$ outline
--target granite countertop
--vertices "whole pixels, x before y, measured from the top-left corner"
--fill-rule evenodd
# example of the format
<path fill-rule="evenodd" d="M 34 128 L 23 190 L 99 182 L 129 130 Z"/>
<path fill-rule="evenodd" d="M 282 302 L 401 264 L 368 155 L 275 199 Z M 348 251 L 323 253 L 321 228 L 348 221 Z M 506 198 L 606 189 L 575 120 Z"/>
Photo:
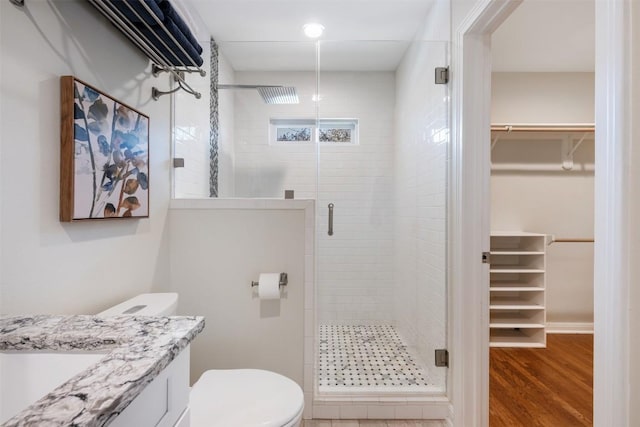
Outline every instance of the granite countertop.
<path fill-rule="evenodd" d="M 6 422 L 2 427 L 27 426 L 103 426 L 108 424 L 130 404 L 145 388 L 204 328 L 204 318 L 181 316 L 170 317 L 128 316 L 103 317 L 84 315 L 38 315 L 34 316 L 0 316 L 0 351 L 96 351 L 109 352 L 99 362 L 72 378 Z"/>

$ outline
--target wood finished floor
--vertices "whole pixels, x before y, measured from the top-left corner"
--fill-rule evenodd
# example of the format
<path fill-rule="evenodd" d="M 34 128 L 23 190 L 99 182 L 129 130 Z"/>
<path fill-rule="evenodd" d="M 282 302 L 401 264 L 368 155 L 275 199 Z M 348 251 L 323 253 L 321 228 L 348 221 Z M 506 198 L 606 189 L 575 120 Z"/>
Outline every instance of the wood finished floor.
<path fill-rule="evenodd" d="M 593 335 L 578 335 L 548 334 L 546 349 L 490 348 L 490 427 L 513 427 L 524 426 L 559 427 L 592 426 L 593 422 Z"/>

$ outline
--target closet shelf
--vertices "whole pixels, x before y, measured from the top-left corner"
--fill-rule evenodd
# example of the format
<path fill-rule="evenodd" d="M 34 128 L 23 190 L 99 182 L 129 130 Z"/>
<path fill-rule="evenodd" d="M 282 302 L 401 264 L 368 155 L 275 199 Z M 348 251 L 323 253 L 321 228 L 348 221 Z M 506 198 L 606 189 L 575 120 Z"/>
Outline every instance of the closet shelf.
<path fill-rule="evenodd" d="M 539 337 L 544 335 L 544 328 L 536 329 L 535 328 L 522 330 L 514 329 L 492 329 L 490 336 L 490 347 L 521 347 L 542 348 L 546 347 L 543 337 L 542 341 Z"/>
<path fill-rule="evenodd" d="M 525 312 L 517 311 L 505 311 L 503 312 L 492 312 L 490 318 L 490 327 L 500 329 L 529 329 L 544 328 L 543 321 L 544 317 L 542 312 L 534 311 Z"/>
<path fill-rule="evenodd" d="M 526 323 L 526 321 L 521 318 L 516 317 L 512 318 L 507 318 L 501 319 L 494 321 L 490 321 L 490 328 L 507 329 L 525 329 L 544 328 L 544 325 L 540 323 Z"/>
<path fill-rule="evenodd" d="M 526 305 L 517 301 L 513 301 L 509 304 L 505 303 L 494 304 L 490 304 L 490 310 L 543 310 L 545 306 L 533 304 Z"/>
<path fill-rule="evenodd" d="M 492 283 L 490 286 L 490 291 L 495 292 L 529 292 L 544 291 L 544 287 L 521 286 L 512 286 Z"/>
<path fill-rule="evenodd" d="M 162 91 L 152 87 L 152 97 L 156 101 L 160 96 L 176 92 L 181 89 L 193 95 L 199 100 L 201 94 L 193 89 L 185 80 L 185 73 L 197 73 L 204 77 L 207 73 L 200 67 L 204 64 L 201 55 L 203 50 L 191 32 L 188 26 L 173 7 L 168 0 L 88 0 L 99 11 L 153 62 L 152 72 L 155 77 L 163 71 L 172 74 L 177 86 L 174 90 Z"/>
<path fill-rule="evenodd" d="M 532 251 L 517 249 L 499 249 L 490 251 L 491 256 L 492 255 L 543 255 L 546 253 L 543 251 Z"/>
<path fill-rule="evenodd" d="M 491 266 L 490 273 L 513 273 L 511 274 L 520 273 L 543 273 L 546 271 L 543 269 L 521 268 L 517 266 L 505 266 L 502 265 L 498 266 Z"/>
<path fill-rule="evenodd" d="M 529 134 L 533 133 L 537 134 L 535 139 L 558 140 L 562 142 L 561 151 L 561 167 L 565 170 L 572 170 L 574 165 L 574 154 L 581 145 L 587 139 L 593 139 L 595 134 L 595 124 L 576 123 L 578 124 L 492 124 L 491 127 L 492 136 L 491 141 L 491 150 L 493 150 L 499 140 L 504 139 L 509 140 L 530 139 Z"/>

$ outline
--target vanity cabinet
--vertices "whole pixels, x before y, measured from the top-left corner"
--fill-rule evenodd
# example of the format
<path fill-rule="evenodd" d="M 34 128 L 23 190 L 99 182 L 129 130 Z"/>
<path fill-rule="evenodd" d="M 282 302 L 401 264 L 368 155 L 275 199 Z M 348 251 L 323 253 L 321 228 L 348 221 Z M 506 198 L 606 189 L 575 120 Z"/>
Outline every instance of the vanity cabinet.
<path fill-rule="evenodd" d="M 520 232 L 491 232 L 490 245 L 490 347 L 546 347 L 546 295 L 546 258 L 547 236 L 543 234 Z"/>
<path fill-rule="evenodd" d="M 190 427 L 188 410 L 189 394 L 189 374 L 190 346 L 187 346 L 131 403 L 109 426 L 114 427 L 129 427 L 133 426 L 148 427 Z"/>

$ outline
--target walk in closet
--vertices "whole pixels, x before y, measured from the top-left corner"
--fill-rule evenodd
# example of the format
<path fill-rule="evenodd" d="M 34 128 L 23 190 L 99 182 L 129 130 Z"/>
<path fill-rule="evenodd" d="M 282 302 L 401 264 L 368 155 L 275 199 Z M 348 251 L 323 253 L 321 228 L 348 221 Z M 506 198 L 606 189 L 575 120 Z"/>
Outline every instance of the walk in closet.
<path fill-rule="evenodd" d="M 492 223 L 490 273 L 490 342 L 493 347 L 545 347 L 547 332 L 581 332 L 590 328 L 592 320 L 593 176 L 594 125 L 589 123 L 549 124 L 545 123 L 511 124 L 492 124 Z"/>

